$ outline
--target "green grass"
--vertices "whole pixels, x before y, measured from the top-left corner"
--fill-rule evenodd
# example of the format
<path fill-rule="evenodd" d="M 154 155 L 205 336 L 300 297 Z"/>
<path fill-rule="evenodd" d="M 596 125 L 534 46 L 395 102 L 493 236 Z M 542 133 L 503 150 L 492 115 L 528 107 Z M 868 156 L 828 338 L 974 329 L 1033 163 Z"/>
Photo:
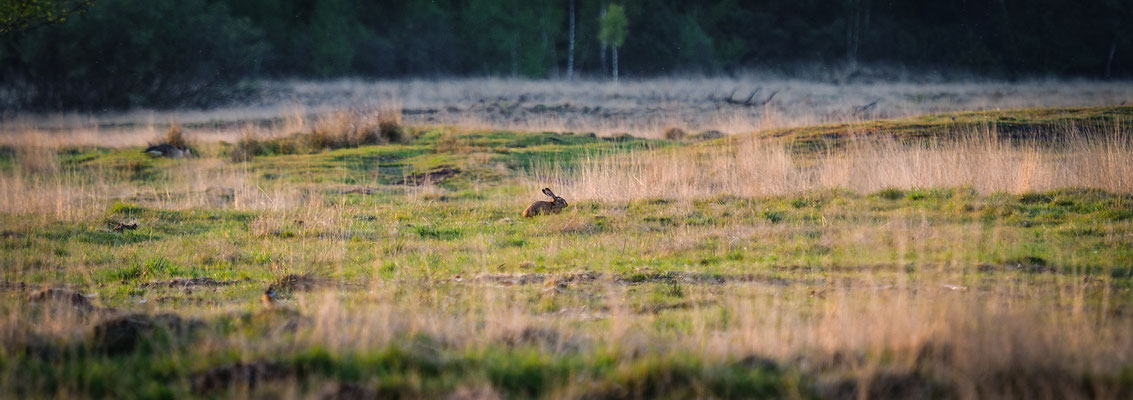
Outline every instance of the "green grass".
<path fill-rule="evenodd" d="M 793 196 L 746 198 L 730 196 L 630 201 L 572 201 L 564 213 L 526 220 L 519 214 L 530 201 L 543 199 L 526 180 L 530 170 L 552 165 L 568 170 L 585 158 L 683 145 L 651 140 L 616 141 L 554 133 L 468 132 L 437 129 L 419 132 L 405 143 L 255 157 L 251 162 L 200 168 L 246 169 L 247 186 L 266 193 L 285 189 L 302 200 L 282 209 L 237 209 L 231 204 L 162 208 L 162 201 L 187 196 L 190 188 L 169 183 L 186 170 L 224 151 L 215 147 L 201 159 L 159 160 L 142 156 L 139 149 L 69 149 L 60 153 L 60 165 L 80 183 L 102 179 L 126 183 L 154 196 L 108 196 L 86 217 L 0 215 L 0 309 L 10 325 L 0 346 L 0 396 L 29 397 L 69 396 L 167 398 L 259 395 L 318 394 L 330 382 L 382 397 L 438 397 L 484 387 L 505 397 L 730 398 L 775 397 L 835 397 L 851 370 L 836 363 L 857 357 L 894 369 L 898 358 L 869 349 L 816 359 L 809 352 L 768 359 L 744 352 L 722 355 L 678 345 L 684 337 L 713 339 L 712 332 L 742 328 L 744 313 L 763 312 L 786 302 L 804 318 L 823 312 L 826 292 L 841 284 L 849 298 L 873 287 L 907 286 L 912 295 L 950 283 L 985 302 L 1021 296 L 1025 305 L 1060 310 L 1078 307 L 1123 321 L 1133 303 L 1133 194 L 1071 188 L 1039 193 L 982 195 L 968 188 L 888 189 L 869 194 L 830 189 Z M 1001 132 L 1023 132 L 1069 121 L 1100 123 L 1133 114 L 1131 107 L 969 113 L 857 124 L 853 129 L 923 138 L 961 125 L 975 127 L 992 124 Z M 32 289 L 16 289 L 15 284 L 74 287 L 108 312 L 77 313 L 28 302 Z M 179 319 L 154 322 L 126 341 L 130 348 L 111 352 L 95 326 L 127 313 L 176 314 Z M 272 373 L 256 385 L 237 379 L 212 390 L 193 386 L 209 370 L 252 364 Z M 946 397 L 956 382 L 919 360 L 897 377 Z M 291 274 L 311 277 L 317 288 L 279 291 L 286 308 L 265 310 L 259 300 L 264 290 Z M 822 126 L 767 133 L 798 141 L 834 140 L 847 126 Z M 429 188 L 393 184 L 409 175 L 426 173 L 452 167 L 460 171 Z M 1127 393 L 1133 385 L 1127 368 L 1082 377 Z M 218 284 L 176 286 L 171 279 L 212 278 Z M 138 229 L 113 233 L 114 222 L 137 221 Z M 0 151 L 0 167 L 11 172 L 12 157 Z M 516 330 L 493 318 L 514 314 Z M 624 342 L 604 341 L 617 327 Z M 750 300 L 755 311 L 735 306 Z M 1012 375 L 1011 365 L 994 373 Z"/>

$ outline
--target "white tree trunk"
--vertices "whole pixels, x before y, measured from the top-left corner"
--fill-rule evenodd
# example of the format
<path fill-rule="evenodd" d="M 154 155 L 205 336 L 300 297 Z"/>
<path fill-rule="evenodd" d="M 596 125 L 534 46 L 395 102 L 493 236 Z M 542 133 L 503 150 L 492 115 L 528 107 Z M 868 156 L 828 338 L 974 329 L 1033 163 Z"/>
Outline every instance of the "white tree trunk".
<path fill-rule="evenodd" d="M 569 0 L 569 34 L 568 51 L 567 74 L 567 80 L 573 80 L 574 64 L 575 33 L 575 0 Z"/>
<path fill-rule="evenodd" d="M 613 58 L 612 56 L 613 68 L 613 80 L 616 82 L 618 79 L 618 47 L 613 45 L 612 49 L 613 53 L 612 52 Z"/>
<path fill-rule="evenodd" d="M 858 56 L 862 35 L 868 28 L 870 17 L 871 0 L 848 0 L 850 16 L 848 17 L 846 37 L 846 47 L 847 51 L 846 56 L 847 65 L 851 71 L 856 69 L 858 60 Z"/>

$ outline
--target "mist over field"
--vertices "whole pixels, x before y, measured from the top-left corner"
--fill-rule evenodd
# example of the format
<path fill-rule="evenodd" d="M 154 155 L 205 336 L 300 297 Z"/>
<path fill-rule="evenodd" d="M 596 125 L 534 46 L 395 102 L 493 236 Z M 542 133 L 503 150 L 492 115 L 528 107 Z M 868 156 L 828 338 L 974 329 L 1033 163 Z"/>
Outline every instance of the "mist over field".
<path fill-rule="evenodd" d="M 979 2 L 490 0 L 365 2 L 352 0 L 0 0 L 0 398 L 800 398 L 1123 399 L 1133 397 L 1133 110 L 1133 6 L 1123 1 L 1005 0 Z"/>
<path fill-rule="evenodd" d="M 886 82 L 858 83 L 837 83 L 752 74 L 741 78 L 680 77 L 642 79 L 611 84 L 603 80 L 460 79 L 379 81 L 345 80 L 326 82 L 290 81 L 262 82 L 263 94 L 242 102 L 214 108 L 181 110 L 141 109 L 95 113 L 85 112 L 10 113 L 0 126 L 7 142 L 30 132 L 49 132 L 54 136 L 84 136 L 96 146 L 142 145 L 175 123 L 192 128 L 193 134 L 203 139 L 237 141 L 247 126 L 271 126 L 275 132 L 289 134 L 307 129 L 320 118 L 346 110 L 394 110 L 406 124 L 418 126 L 450 126 L 463 128 L 592 133 L 605 137 L 626 133 L 642 138 L 661 138 L 666 129 L 674 127 L 695 132 L 714 130 L 728 135 L 752 133 L 769 129 L 896 118 L 946 112 L 1013 109 L 1035 107 L 1096 106 L 1122 104 L 1133 98 L 1133 83 L 1051 79 L 1016 82 L 989 80 L 931 83 Z M 743 104 L 750 96 L 752 105 Z"/>

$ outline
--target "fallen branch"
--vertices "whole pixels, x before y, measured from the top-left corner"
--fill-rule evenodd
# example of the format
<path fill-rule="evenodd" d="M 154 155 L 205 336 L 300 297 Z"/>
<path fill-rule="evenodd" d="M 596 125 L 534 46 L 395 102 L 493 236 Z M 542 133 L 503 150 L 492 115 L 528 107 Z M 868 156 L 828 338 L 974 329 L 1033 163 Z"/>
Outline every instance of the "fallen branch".
<path fill-rule="evenodd" d="M 727 104 L 749 107 L 755 107 L 764 106 L 773 100 L 774 96 L 778 93 L 778 90 L 772 92 L 764 99 L 760 101 L 755 100 L 756 96 L 762 91 L 762 88 L 756 88 L 746 99 L 740 100 L 733 97 L 738 89 L 734 89 L 726 98 L 719 99 L 713 96 L 709 96 L 709 101 L 714 101 L 723 102 Z"/>

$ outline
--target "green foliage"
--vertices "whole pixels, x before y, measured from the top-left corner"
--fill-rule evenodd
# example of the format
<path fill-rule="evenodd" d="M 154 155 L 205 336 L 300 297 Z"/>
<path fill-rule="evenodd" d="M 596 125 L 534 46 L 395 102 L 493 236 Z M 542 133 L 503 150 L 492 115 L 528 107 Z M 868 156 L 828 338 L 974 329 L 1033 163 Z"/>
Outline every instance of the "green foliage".
<path fill-rule="evenodd" d="M 0 8 L 0 68 L 4 107 L 105 109 L 138 106 L 206 105 L 244 96 L 253 88 L 239 84 L 245 78 L 377 76 L 504 75 L 538 78 L 557 77 L 567 59 L 567 0 L 410 0 L 395 2 L 276 0 L 6 0 Z M 1123 32 L 1133 19 L 1133 5 L 1113 0 L 1037 0 L 1026 7 L 999 8 L 999 2 L 870 2 L 863 10 L 861 2 L 800 2 L 716 0 L 692 3 L 672 0 L 615 4 L 594 0 L 576 2 L 575 66 L 585 74 L 605 73 L 600 49 L 603 43 L 618 48 L 620 69 L 641 76 L 687 71 L 711 73 L 752 68 L 797 73 L 799 65 L 844 63 L 852 24 L 861 23 L 855 57 L 862 63 L 966 70 L 1010 76 L 1057 74 L 1094 76 L 1128 76 L 1133 70 L 1132 38 Z M 636 40 L 626 41 L 630 19 Z"/>
<path fill-rule="evenodd" d="M 135 217 L 146 210 L 134 204 L 119 202 L 114 203 L 110 209 L 110 213 L 125 216 L 131 217 Z"/>
<path fill-rule="evenodd" d="M 131 281 L 142 276 L 144 270 L 141 265 L 133 264 L 131 265 L 114 268 L 101 272 L 98 281 L 103 282 L 120 282 Z"/>
<path fill-rule="evenodd" d="M 91 0 L 5 0 L 0 2 L 0 35 L 25 30 L 39 25 L 65 22 L 71 15 L 83 12 L 95 2 Z"/>
<path fill-rule="evenodd" d="M 679 41 L 677 57 L 677 64 L 687 69 L 694 69 L 708 71 L 712 71 L 719 63 L 715 54 L 713 39 L 699 24 L 693 16 L 685 16 L 679 20 L 678 35 Z"/>
<path fill-rule="evenodd" d="M 602 43 L 616 47 L 620 47 L 625 41 L 628 30 L 628 20 L 627 20 L 624 7 L 620 5 L 611 3 L 601 18 L 601 27 L 598 35 L 599 39 Z"/>
<path fill-rule="evenodd" d="M 440 228 L 432 226 L 418 226 L 413 228 L 413 230 L 420 238 L 443 240 L 455 240 L 461 236 L 461 230 L 457 228 Z"/>
<path fill-rule="evenodd" d="M 904 191 L 894 188 L 888 188 L 877 192 L 877 196 L 883 199 L 890 200 L 897 200 L 905 196 Z"/>
<path fill-rule="evenodd" d="M 309 38 L 311 42 L 311 57 L 314 61 L 311 66 L 311 72 L 320 77 L 342 76 L 351 72 L 356 49 L 352 42 L 352 38 L 364 34 L 365 30 L 354 18 L 355 14 L 350 4 L 344 0 L 317 1 L 314 5 L 313 16 L 309 30 Z"/>
<path fill-rule="evenodd" d="M 204 105 L 219 90 L 255 70 L 264 47 L 259 41 L 260 32 L 246 20 L 233 18 L 225 4 L 203 0 L 163 1 L 137 0 L 102 0 L 84 14 L 68 19 L 63 23 L 9 38 L 0 56 L 7 68 L 5 81 L 36 88 L 27 92 L 23 102 L 32 105 L 59 107 L 111 108 L 139 105 Z"/>

